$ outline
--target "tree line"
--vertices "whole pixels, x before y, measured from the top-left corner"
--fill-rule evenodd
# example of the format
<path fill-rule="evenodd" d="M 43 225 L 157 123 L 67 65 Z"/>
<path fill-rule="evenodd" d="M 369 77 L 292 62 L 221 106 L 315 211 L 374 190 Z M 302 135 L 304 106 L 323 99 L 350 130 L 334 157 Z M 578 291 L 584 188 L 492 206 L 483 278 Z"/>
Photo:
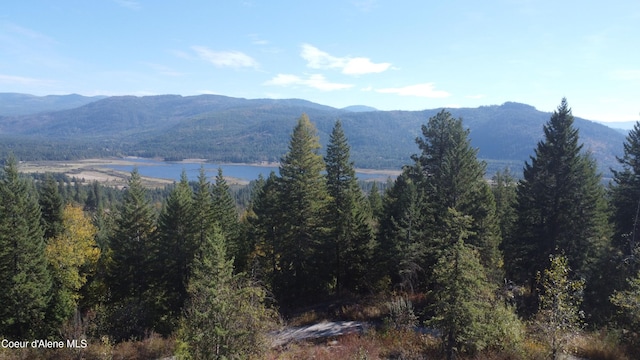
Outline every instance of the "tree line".
<path fill-rule="evenodd" d="M 479 161 L 463 123 L 444 110 L 429 118 L 416 141 L 419 151 L 382 193 L 377 183 L 364 192 L 356 177 L 348 142 L 339 120 L 335 123 L 324 157 L 314 125 L 305 114 L 298 119 L 278 172 L 253 183 L 240 208 L 220 170 L 212 184 L 202 170 L 197 182 L 190 183 L 185 174 L 155 203 L 134 169 L 126 188 L 106 202 L 98 184 L 92 185 L 81 201 L 60 195 L 63 187 L 51 175 L 34 180 L 19 175 L 16 158 L 8 157 L 0 181 L 0 288 L 7 290 L 0 293 L 0 335 L 14 340 L 52 336 L 65 324 L 79 316 L 92 321 L 91 336 L 110 336 L 114 341 L 141 338 L 151 331 L 179 338 L 179 353 L 188 358 L 208 358 L 259 353 L 266 343 L 266 330 L 277 321 L 278 315 L 325 300 L 373 294 L 426 294 L 426 304 L 419 310 L 425 325 L 439 330 L 446 358 L 515 346 L 524 336 L 524 322 L 539 328 L 549 341 L 555 358 L 562 349 L 567 334 L 580 327 L 620 326 L 636 332 L 640 323 L 637 231 L 640 205 L 640 124 L 630 132 L 611 185 L 604 187 L 594 161 L 583 148 L 565 98 L 544 127 L 544 138 L 538 143 L 519 180 L 507 169 L 499 172 L 489 181 L 485 180 L 486 163 Z"/>

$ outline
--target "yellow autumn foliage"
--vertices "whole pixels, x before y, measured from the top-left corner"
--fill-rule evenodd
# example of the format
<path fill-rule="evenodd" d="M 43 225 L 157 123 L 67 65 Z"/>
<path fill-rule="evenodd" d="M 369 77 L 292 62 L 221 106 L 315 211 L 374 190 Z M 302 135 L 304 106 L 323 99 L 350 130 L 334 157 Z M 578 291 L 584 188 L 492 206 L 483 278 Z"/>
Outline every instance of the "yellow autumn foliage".
<path fill-rule="evenodd" d="M 50 240 L 46 248 L 47 257 L 52 267 L 55 277 L 59 282 L 61 286 L 70 291 L 72 298 L 76 301 L 78 296 L 77 291 L 86 283 L 88 274 L 92 272 L 100 256 L 100 250 L 95 241 L 95 237 L 97 229 L 79 206 L 68 204 L 63 211 L 63 230 L 60 235 Z"/>

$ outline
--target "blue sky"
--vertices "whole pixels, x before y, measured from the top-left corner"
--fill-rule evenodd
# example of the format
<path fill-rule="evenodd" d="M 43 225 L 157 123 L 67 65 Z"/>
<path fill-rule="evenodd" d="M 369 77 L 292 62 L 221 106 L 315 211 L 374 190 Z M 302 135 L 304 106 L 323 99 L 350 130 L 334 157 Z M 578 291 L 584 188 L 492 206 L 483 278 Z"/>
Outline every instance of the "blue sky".
<path fill-rule="evenodd" d="M 0 92 L 17 92 L 37 95 L 77 93 L 84 95 L 145 95 L 168 94 L 194 95 L 208 93 L 247 98 L 301 98 L 336 107 L 365 104 L 383 110 L 415 110 L 448 107 L 474 107 L 514 101 L 529 104 L 543 111 L 553 111 L 565 96 L 577 117 L 603 121 L 627 121 L 640 119 L 640 2 L 636 0 L 607 2 L 510 0 L 478 1 L 329 0 L 319 1 L 281 0 L 190 0 L 184 1 L 152 0 L 7 1 L 0 9 Z"/>

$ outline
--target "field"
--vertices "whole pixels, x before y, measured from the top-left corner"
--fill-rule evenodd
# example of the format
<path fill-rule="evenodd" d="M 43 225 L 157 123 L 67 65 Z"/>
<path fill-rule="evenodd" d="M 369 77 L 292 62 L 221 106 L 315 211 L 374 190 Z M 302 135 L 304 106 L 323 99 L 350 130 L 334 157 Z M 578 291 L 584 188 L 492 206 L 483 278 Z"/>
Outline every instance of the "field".
<path fill-rule="evenodd" d="M 97 181 L 106 186 L 121 188 L 126 185 L 130 173 L 124 171 L 120 171 L 108 168 L 109 165 L 135 165 L 133 161 L 125 159 L 117 159 L 91 159 L 71 161 L 38 161 L 20 162 L 19 170 L 24 173 L 62 173 L 72 178 L 82 179 L 87 182 Z M 147 177 L 143 177 L 144 184 L 148 187 L 155 188 L 163 187 L 174 182 L 171 180 Z"/>

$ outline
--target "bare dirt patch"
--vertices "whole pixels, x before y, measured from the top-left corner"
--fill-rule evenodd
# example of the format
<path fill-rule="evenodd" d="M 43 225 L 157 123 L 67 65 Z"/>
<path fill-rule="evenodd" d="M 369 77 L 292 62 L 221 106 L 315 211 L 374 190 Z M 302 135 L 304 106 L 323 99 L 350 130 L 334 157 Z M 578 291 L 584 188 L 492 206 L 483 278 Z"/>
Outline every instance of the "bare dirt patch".
<path fill-rule="evenodd" d="M 333 322 L 325 321 L 323 322 L 307 326 L 293 327 L 289 327 L 277 332 L 271 333 L 272 339 L 272 346 L 275 347 L 284 345 L 290 342 L 315 339 L 320 339 L 339 336 L 349 334 L 361 334 L 368 325 L 362 322 L 352 321 L 341 321 Z"/>
<path fill-rule="evenodd" d="M 79 179 L 88 182 L 97 181 L 103 185 L 121 188 L 126 185 L 130 176 L 129 172 L 115 170 L 107 167 L 110 165 L 135 165 L 134 162 L 124 159 L 85 159 L 87 160 L 67 161 L 40 161 L 20 162 L 19 167 L 20 172 L 27 173 L 62 173 L 71 178 Z M 174 182 L 171 180 L 146 177 L 142 177 L 145 186 L 154 188 L 159 187 L 163 187 Z"/>

